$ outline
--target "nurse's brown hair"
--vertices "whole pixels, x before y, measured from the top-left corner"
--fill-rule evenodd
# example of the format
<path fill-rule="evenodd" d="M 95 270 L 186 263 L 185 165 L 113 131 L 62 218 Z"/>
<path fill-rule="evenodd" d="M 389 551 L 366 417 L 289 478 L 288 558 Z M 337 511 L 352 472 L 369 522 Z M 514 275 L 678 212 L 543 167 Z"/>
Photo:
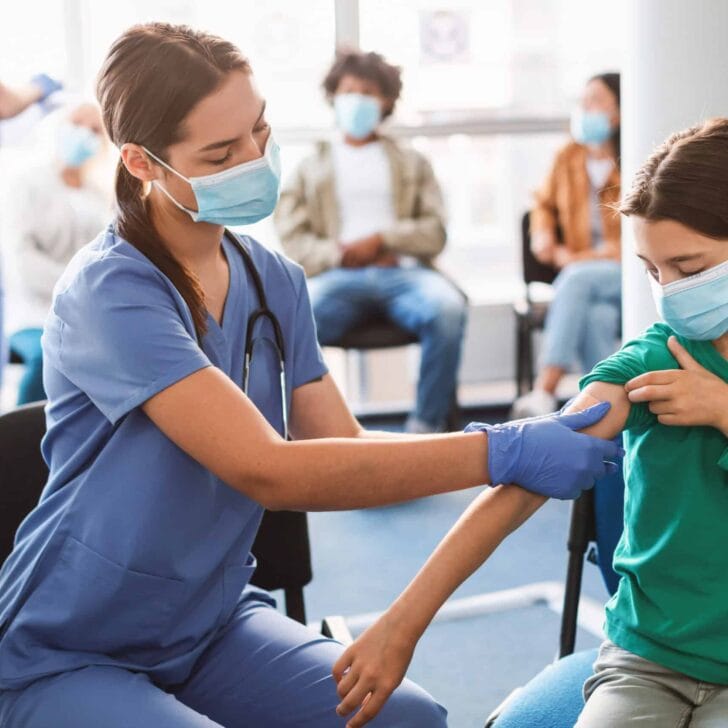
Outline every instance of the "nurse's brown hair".
<path fill-rule="evenodd" d="M 728 118 L 715 118 L 674 134 L 655 150 L 635 176 L 633 186 L 623 199 L 618 209 L 622 214 L 639 216 L 649 221 L 674 220 L 708 237 L 728 240 Z"/>
<path fill-rule="evenodd" d="M 127 142 L 143 145 L 166 162 L 166 149 L 183 138 L 183 121 L 194 106 L 217 88 L 232 70 L 250 71 L 249 63 L 236 46 L 216 36 L 181 25 L 150 23 L 131 27 L 113 43 L 98 75 L 96 92 L 108 136 L 118 148 Z M 129 173 L 120 159 L 116 171 L 117 232 L 144 254 L 172 281 L 190 308 L 198 337 L 206 332 L 206 308 L 203 291 L 195 275 L 173 256 L 154 227 L 143 182 Z"/>

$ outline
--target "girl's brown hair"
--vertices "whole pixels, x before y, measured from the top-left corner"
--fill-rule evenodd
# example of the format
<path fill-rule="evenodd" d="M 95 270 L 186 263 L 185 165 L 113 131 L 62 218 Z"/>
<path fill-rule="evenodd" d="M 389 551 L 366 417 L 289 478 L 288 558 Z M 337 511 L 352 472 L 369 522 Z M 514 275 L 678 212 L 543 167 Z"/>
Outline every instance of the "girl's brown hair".
<path fill-rule="evenodd" d="M 114 42 L 99 72 L 96 92 L 108 136 L 118 148 L 127 142 L 143 145 L 166 162 L 166 148 L 184 138 L 183 120 L 195 105 L 219 86 L 229 72 L 236 70 L 250 72 L 248 61 L 234 45 L 218 37 L 180 25 L 150 23 L 131 27 Z M 198 338 L 206 331 L 206 309 L 203 292 L 196 276 L 174 257 L 153 225 L 143 182 L 129 173 L 120 159 L 116 173 L 117 233 L 142 252 L 171 280 L 190 308 Z"/>
<path fill-rule="evenodd" d="M 728 118 L 715 118 L 670 136 L 648 159 L 636 175 L 632 189 L 623 199 L 618 209 L 622 214 L 640 216 L 650 221 L 671 220 L 678 222 L 706 236 L 717 239 L 728 239 Z"/>

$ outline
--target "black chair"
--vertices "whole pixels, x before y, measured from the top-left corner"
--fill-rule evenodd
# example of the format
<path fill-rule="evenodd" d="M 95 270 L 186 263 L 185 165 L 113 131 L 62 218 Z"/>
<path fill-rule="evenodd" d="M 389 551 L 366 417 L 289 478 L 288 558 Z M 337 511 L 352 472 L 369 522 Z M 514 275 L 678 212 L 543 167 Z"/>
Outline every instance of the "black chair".
<path fill-rule="evenodd" d="M 15 533 L 21 521 L 35 507 L 48 476 L 47 467 L 41 455 L 40 443 L 45 431 L 44 403 L 40 403 L 18 408 L 0 416 L 0 564 L 12 550 Z M 288 616 L 302 623 L 306 622 L 303 589 L 312 579 L 311 557 L 306 514 L 302 512 L 266 511 L 252 550 L 259 563 L 251 582 L 267 590 L 283 589 L 285 595 L 286 611 Z"/>
<path fill-rule="evenodd" d="M 395 324 L 383 314 L 374 314 L 369 319 L 349 330 L 337 341 L 325 345 L 347 351 L 365 352 L 371 350 L 379 350 L 407 346 L 420 343 L 418 337 Z M 461 414 L 457 399 L 457 387 L 452 396 L 452 404 L 447 418 L 446 429 L 453 431 L 461 429 Z M 461 292 L 466 301 L 466 295 Z"/>
<path fill-rule="evenodd" d="M 533 358 L 533 333 L 543 328 L 549 304 L 542 301 L 535 301 L 532 296 L 532 283 L 552 284 L 558 273 L 554 267 L 544 264 L 537 260 L 531 249 L 530 222 L 530 213 L 526 211 L 521 220 L 521 244 L 523 275 L 525 286 L 525 296 L 514 303 L 517 328 L 516 370 L 515 374 L 517 397 L 532 390 L 535 376 Z M 559 230 L 556 235 L 560 238 Z"/>

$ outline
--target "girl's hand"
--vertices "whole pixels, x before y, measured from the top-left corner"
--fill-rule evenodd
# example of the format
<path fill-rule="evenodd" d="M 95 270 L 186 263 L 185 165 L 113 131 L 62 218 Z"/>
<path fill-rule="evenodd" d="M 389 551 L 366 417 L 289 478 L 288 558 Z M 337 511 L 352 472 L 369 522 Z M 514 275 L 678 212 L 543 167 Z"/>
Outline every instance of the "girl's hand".
<path fill-rule="evenodd" d="M 347 728 L 359 728 L 374 718 L 403 679 L 412 657 L 417 640 L 416 636 L 408 636 L 402 624 L 387 611 L 349 646 L 333 667 L 333 676 L 338 686 L 337 691 L 342 700 L 336 710 L 340 716 L 348 716 L 361 705 L 360 709 L 347 723 Z"/>
<path fill-rule="evenodd" d="M 657 416 L 658 421 L 662 424 L 673 426 L 711 426 L 723 431 L 728 437 L 728 384 L 701 366 L 672 335 L 668 341 L 668 347 L 682 369 L 656 371 L 641 375 L 627 382 L 625 386 L 630 401 L 634 403 L 648 402 L 650 411 Z"/>

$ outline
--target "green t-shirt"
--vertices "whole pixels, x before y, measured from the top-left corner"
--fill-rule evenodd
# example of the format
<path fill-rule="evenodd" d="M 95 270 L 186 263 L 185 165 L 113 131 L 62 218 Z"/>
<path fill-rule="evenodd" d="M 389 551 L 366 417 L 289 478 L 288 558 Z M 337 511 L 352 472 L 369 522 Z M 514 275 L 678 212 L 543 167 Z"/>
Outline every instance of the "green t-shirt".
<path fill-rule="evenodd" d="M 721 431 L 710 427 L 661 426 L 646 404 L 633 405 L 625 429 L 625 493 L 624 530 L 615 552 L 614 568 L 621 577 L 617 592 L 606 606 L 606 635 L 624 649 L 697 680 L 728 685 L 728 441 Z M 680 368 L 667 347 L 668 337 L 674 333 L 666 324 L 656 324 L 611 357 L 601 362 L 579 383 L 582 388 L 593 381 L 621 384 L 645 372 Z M 728 363 L 709 342 L 688 340 L 678 337 L 679 341 L 702 366 L 728 382 Z"/>

